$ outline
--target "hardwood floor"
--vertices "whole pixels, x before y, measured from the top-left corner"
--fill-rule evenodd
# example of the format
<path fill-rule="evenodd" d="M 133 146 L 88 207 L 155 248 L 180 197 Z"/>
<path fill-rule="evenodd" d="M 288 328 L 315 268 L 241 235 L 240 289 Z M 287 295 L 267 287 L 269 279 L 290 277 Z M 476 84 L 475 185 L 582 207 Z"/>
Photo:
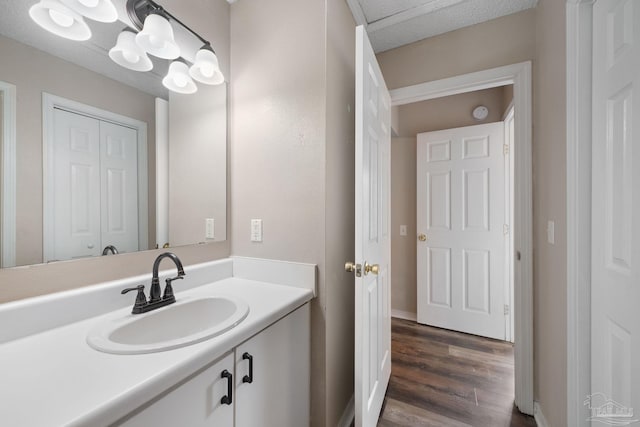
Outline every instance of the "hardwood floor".
<path fill-rule="evenodd" d="M 514 405 L 514 382 L 513 347 L 511 343 L 504 342 L 417 324 L 417 323 L 393 318 L 392 323 L 392 374 L 378 426 L 383 427 L 411 426 L 492 427 L 536 427 L 533 417 L 520 414 Z"/>

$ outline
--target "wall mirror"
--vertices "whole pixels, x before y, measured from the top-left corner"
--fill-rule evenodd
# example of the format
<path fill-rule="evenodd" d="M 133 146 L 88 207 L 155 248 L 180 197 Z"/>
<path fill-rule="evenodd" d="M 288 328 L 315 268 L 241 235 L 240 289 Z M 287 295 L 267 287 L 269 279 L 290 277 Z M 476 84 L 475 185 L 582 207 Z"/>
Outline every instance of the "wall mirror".
<path fill-rule="evenodd" d="M 108 55 L 123 29 L 128 26 L 124 0 L 114 0 L 118 14 L 117 22 L 107 23 L 87 20 L 93 34 L 89 40 L 78 42 L 55 36 L 38 26 L 29 16 L 29 10 L 39 0 L 5 0 L 0 6 L 0 131 L 3 146 L 1 164 L 3 218 L 0 230 L 2 267 L 19 266 L 102 255 L 104 249 L 112 245 L 118 253 L 207 242 L 226 241 L 227 84 L 199 85 L 197 93 L 186 95 L 170 92 L 161 84 L 171 61 L 152 57 L 153 69 L 146 72 L 133 71 L 117 65 Z M 5 150 L 5 138 L 11 138 L 11 131 L 14 135 L 14 152 Z M 89 147 L 94 147 L 97 155 L 88 157 Z M 65 149 L 57 149 L 61 139 Z M 182 36 L 177 28 L 176 41 Z"/>

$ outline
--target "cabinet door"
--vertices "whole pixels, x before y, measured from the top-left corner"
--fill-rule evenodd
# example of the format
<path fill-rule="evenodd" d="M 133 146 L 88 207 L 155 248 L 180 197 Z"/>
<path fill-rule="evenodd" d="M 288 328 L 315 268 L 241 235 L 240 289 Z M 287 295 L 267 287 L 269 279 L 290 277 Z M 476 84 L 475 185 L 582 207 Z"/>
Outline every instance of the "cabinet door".
<path fill-rule="evenodd" d="M 235 354 L 236 370 L 236 427 L 301 427 L 309 425 L 310 385 L 310 360 L 309 303 L 295 311 L 236 348 Z M 250 363 L 254 364 L 250 378 Z"/>
<path fill-rule="evenodd" d="M 221 377 L 224 371 L 233 374 L 233 352 L 226 356 L 186 381 L 167 391 L 129 416 L 123 421 L 115 425 L 132 427 L 167 426 L 182 426 L 197 427 L 204 426 L 233 427 L 233 402 L 226 404 L 221 403 L 221 399 L 227 395 L 228 383 L 229 379 Z"/>

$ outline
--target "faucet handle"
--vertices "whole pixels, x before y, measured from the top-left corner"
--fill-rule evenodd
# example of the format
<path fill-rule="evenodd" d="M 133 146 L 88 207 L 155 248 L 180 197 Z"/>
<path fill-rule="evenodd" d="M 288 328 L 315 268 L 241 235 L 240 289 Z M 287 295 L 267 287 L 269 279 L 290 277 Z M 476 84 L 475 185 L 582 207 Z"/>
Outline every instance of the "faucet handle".
<path fill-rule="evenodd" d="M 138 308 L 145 306 L 147 303 L 146 297 L 144 293 L 144 285 L 139 285 L 135 287 L 123 289 L 120 294 L 125 294 L 131 291 L 137 291 L 136 301 L 135 302 L 134 307 L 134 311 Z"/>
<path fill-rule="evenodd" d="M 163 300 L 172 299 L 176 300 L 175 299 L 173 292 L 172 284 L 171 283 L 176 280 L 180 280 L 183 279 L 183 276 L 179 274 L 178 276 L 172 278 L 168 278 L 165 280 L 166 284 L 163 296 Z"/>

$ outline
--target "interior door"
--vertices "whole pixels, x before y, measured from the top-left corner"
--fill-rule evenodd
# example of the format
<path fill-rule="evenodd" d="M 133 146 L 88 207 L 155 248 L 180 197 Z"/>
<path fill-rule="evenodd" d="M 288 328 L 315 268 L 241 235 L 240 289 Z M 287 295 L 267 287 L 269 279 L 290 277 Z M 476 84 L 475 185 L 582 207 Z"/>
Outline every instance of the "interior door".
<path fill-rule="evenodd" d="M 120 253 L 138 251 L 139 247 L 138 236 L 138 162 L 137 131 L 127 127 L 107 122 L 100 121 L 100 136 L 101 204 L 101 248 L 110 245 L 115 246 Z"/>
<path fill-rule="evenodd" d="M 594 420 L 608 423 L 637 420 L 640 403 L 640 250 L 640 106 L 636 104 L 640 96 L 640 4 L 635 0 L 597 0 L 593 10 L 593 78 L 592 211 L 592 261 L 591 384 L 592 396 L 588 402 Z"/>
<path fill-rule="evenodd" d="M 98 120 L 55 108 L 54 115 L 54 129 L 55 135 L 53 156 L 54 180 L 49 190 L 53 192 L 53 242 L 51 256 L 44 261 L 73 259 L 74 258 L 99 255 L 101 250 L 100 223 L 100 128 Z"/>
<path fill-rule="evenodd" d="M 356 265 L 350 266 L 355 274 L 355 426 L 376 426 L 389 380 L 391 369 L 391 331 L 389 278 L 390 274 L 390 243 L 389 228 L 390 204 L 390 96 L 364 28 L 360 25 L 356 29 L 356 114 L 355 209 L 356 213 L 355 246 Z"/>
<path fill-rule="evenodd" d="M 493 123 L 419 134 L 417 138 L 417 229 L 419 234 L 417 245 L 417 318 L 420 323 L 498 339 L 505 340 L 506 315 L 505 304 L 505 266 L 508 261 L 506 251 L 509 242 L 505 198 L 505 168 L 508 151 L 504 149 L 504 122 Z"/>

